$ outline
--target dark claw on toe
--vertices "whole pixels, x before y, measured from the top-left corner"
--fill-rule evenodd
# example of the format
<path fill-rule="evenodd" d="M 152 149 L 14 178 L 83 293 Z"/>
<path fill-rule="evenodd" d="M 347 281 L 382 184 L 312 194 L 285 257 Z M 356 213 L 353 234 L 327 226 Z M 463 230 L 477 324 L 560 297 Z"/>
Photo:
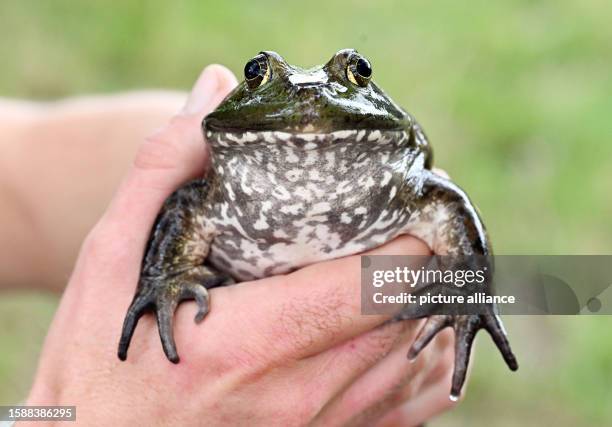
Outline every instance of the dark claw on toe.
<path fill-rule="evenodd" d="M 159 333 L 165 355 L 173 363 L 178 363 L 180 359 L 176 347 L 173 331 L 173 319 L 176 308 L 181 301 L 190 300 L 195 300 L 199 309 L 195 316 L 195 321 L 200 322 L 209 311 L 209 299 L 206 286 L 210 285 L 217 286 L 224 281 L 224 277 L 219 280 L 209 277 L 200 277 L 198 282 L 194 282 L 192 277 L 184 277 L 180 275 L 169 279 L 167 278 L 143 279 L 136 296 L 129 308 L 124 322 L 118 349 L 118 356 L 121 361 L 126 360 L 129 346 L 138 321 L 143 314 L 152 308 L 156 316 Z M 206 284 L 199 284 L 200 281 Z"/>
<path fill-rule="evenodd" d="M 159 301 L 156 305 L 156 315 L 158 328 L 163 350 L 169 360 L 173 363 L 178 363 L 180 359 L 177 353 L 173 330 L 173 320 L 174 312 L 179 301 L 175 296 L 167 292 Z"/>
<path fill-rule="evenodd" d="M 414 360 L 420 352 L 433 338 L 441 330 L 451 324 L 448 316 L 434 315 L 429 318 L 426 323 L 420 331 L 409 351 L 408 356 L 409 360 Z"/>
<path fill-rule="evenodd" d="M 144 313 L 153 303 L 152 292 L 146 293 L 138 293 L 135 297 L 129 308 L 124 321 L 118 351 L 118 358 L 123 361 L 126 361 L 128 348 L 138 321 Z"/>
<path fill-rule="evenodd" d="M 518 370 L 518 363 L 515 356 L 512 351 L 507 337 L 506 332 L 500 319 L 496 314 L 485 318 L 485 328 L 491 337 L 504 358 L 507 365 L 512 371 Z"/>
<path fill-rule="evenodd" d="M 198 308 L 198 310 L 194 318 L 195 323 L 200 323 L 208 313 L 209 310 L 208 295 L 206 288 L 197 284 L 189 284 L 191 285 L 186 285 L 183 291 L 182 300 L 195 300 Z"/>
<path fill-rule="evenodd" d="M 408 358 L 412 360 L 417 357 L 420 352 L 433 338 L 437 333 L 446 327 L 451 326 L 455 331 L 455 357 L 450 398 L 453 402 L 459 399 L 466 377 L 472 347 L 475 336 L 479 329 L 486 329 L 499 349 L 509 368 L 514 371 L 518 369 L 518 364 L 512 351 L 499 316 L 492 314 L 475 315 L 434 315 L 429 317 L 409 350 Z"/>

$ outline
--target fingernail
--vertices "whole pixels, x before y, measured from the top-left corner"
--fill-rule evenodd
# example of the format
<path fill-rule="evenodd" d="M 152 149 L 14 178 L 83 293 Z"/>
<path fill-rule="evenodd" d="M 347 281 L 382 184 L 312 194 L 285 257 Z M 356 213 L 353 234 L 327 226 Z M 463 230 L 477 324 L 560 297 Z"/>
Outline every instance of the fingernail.
<path fill-rule="evenodd" d="M 447 172 L 441 169 L 434 167 L 432 169 L 433 172 L 442 177 L 446 179 L 450 179 L 450 177 Z"/>
<path fill-rule="evenodd" d="M 194 85 L 192 90 L 184 107 L 183 108 L 182 113 L 187 114 L 194 114 L 204 109 L 210 102 L 213 98 L 218 88 L 219 83 L 217 75 L 213 67 L 208 66 L 203 71 Z"/>

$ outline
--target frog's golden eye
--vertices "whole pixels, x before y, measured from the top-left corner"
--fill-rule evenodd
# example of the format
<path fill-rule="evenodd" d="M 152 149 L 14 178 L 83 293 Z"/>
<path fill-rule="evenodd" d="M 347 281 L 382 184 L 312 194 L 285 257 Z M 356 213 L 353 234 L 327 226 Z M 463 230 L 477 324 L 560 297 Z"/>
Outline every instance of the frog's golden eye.
<path fill-rule="evenodd" d="M 363 87 L 367 86 L 371 78 L 372 74 L 372 69 L 369 61 L 362 56 L 355 53 L 348 58 L 347 65 L 346 74 L 349 81 L 356 85 Z"/>
<path fill-rule="evenodd" d="M 271 71 L 265 54 L 260 54 L 255 57 L 246 63 L 244 70 L 245 79 L 247 84 L 250 89 L 254 89 L 264 84 L 269 80 Z"/>

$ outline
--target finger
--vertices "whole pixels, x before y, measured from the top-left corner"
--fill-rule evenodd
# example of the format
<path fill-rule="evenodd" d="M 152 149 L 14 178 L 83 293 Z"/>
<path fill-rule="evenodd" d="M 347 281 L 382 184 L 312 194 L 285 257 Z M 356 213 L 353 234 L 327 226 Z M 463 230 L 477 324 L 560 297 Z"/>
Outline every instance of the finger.
<path fill-rule="evenodd" d="M 433 167 L 432 170 L 434 173 L 444 178 L 449 179 L 450 179 L 450 177 L 448 173 L 444 170 L 439 168 Z"/>
<path fill-rule="evenodd" d="M 359 255 L 309 266 L 291 274 L 236 285 L 231 287 L 215 289 L 210 292 L 215 306 L 207 318 L 208 328 L 224 330 L 229 334 L 227 325 L 234 323 L 235 335 L 243 337 L 237 345 L 250 354 L 261 354 L 267 361 L 274 357 L 284 360 L 305 358 L 319 353 L 372 329 L 388 320 L 389 315 L 361 315 L 361 263 Z M 430 251 L 422 241 L 409 236 L 403 236 L 367 254 L 402 254 L 427 255 Z M 249 321 L 238 324 L 234 318 L 238 316 Z"/>
<path fill-rule="evenodd" d="M 407 340 L 412 341 L 416 332 L 417 320 L 412 321 L 387 323 L 317 355 L 302 360 L 305 377 L 319 376 L 318 384 L 321 396 L 327 403 L 324 410 L 317 416 L 320 425 L 334 424 L 361 425 L 361 422 L 348 423 L 349 419 L 356 413 L 364 411 L 378 400 L 383 398 L 395 384 L 406 376 L 406 369 L 415 370 L 403 357 L 396 355 L 398 346 L 405 349 Z M 390 380 L 376 368 L 389 359 L 393 359 L 399 369 L 392 371 Z M 366 391 L 361 385 L 355 393 L 354 384 L 363 382 L 362 378 L 371 371 L 377 371 L 375 380 Z"/>
<path fill-rule="evenodd" d="M 314 390 L 326 404 L 328 408 L 331 402 L 337 399 L 341 402 L 339 406 L 340 412 L 336 410 L 329 411 L 325 410 L 320 414 L 321 424 L 342 424 L 340 413 L 347 417 L 347 411 L 354 414 L 366 400 L 375 399 L 383 390 L 378 388 L 382 383 L 388 385 L 383 378 L 378 378 L 376 385 L 365 392 L 361 389 L 361 395 L 350 394 L 346 395 L 342 393 L 359 378 L 389 356 L 398 345 L 405 347 L 403 343 L 407 337 L 414 338 L 416 321 L 409 322 L 396 322 L 384 324 L 312 357 L 300 360 L 303 378 L 310 378 L 317 377 L 317 390 Z M 407 360 L 403 359 L 404 365 L 408 365 Z M 325 422 L 329 416 L 330 422 Z M 337 423 L 330 423 L 333 419 Z"/>
<path fill-rule="evenodd" d="M 429 361 L 425 363 L 425 368 L 423 374 L 419 374 L 417 381 L 407 382 L 392 400 L 388 400 L 389 405 L 383 407 L 378 420 L 377 427 L 383 427 L 414 425 L 420 425 L 439 413 L 452 407 L 457 403 L 448 399 L 448 389 L 450 388 L 453 369 L 453 339 L 451 329 L 437 336 L 438 344 L 434 354 L 439 357 L 435 360 L 430 357 Z"/>
<path fill-rule="evenodd" d="M 405 356 L 421 322 L 414 320 L 402 322 L 411 325 L 390 352 L 361 375 L 351 380 L 331 403 L 327 405 L 326 409 L 321 415 L 321 420 L 342 420 L 342 423 L 350 425 L 357 424 L 373 424 L 371 419 L 355 419 L 355 414 L 361 414 L 360 417 L 377 417 L 415 395 L 419 394 L 424 387 L 429 386 L 431 382 L 442 381 L 445 376 L 450 377 L 450 371 L 452 367 L 452 339 L 450 335 L 444 334 L 434 340 L 431 346 L 424 350 L 423 357 L 412 363 L 408 363 Z M 338 367 L 332 364 L 328 370 L 332 376 Z M 443 397 L 448 401 L 447 394 Z"/>
<path fill-rule="evenodd" d="M 214 108 L 233 87 L 235 79 L 230 71 L 220 66 L 210 66 L 205 69 L 196 83 L 184 110 L 191 111 L 200 108 L 197 113 L 178 115 L 165 127 L 149 138 L 140 146 L 133 165 L 125 177 L 105 214 L 90 234 L 86 243 L 102 251 L 112 248 L 121 250 L 119 258 L 121 265 L 115 265 L 115 270 L 129 279 L 136 274 L 148 234 L 155 218 L 165 199 L 179 186 L 190 179 L 202 174 L 206 163 L 207 154 L 201 130 L 201 118 Z M 114 254 L 101 254 L 98 258 L 103 259 Z M 97 240 L 101 242 L 99 245 L 91 244 Z"/>
<path fill-rule="evenodd" d="M 447 369 L 444 375 L 437 381 L 431 382 L 415 393 L 408 391 L 403 398 L 404 402 L 392 409 L 380 419 L 376 426 L 383 427 L 416 426 L 426 422 L 440 413 L 453 407 L 456 403 L 448 400 L 448 391 L 451 381 L 451 369 Z"/>
<path fill-rule="evenodd" d="M 216 106 L 238 83 L 235 76 L 226 67 L 216 64 L 212 64 L 203 71 L 194 86 L 182 111 L 183 114 L 194 114 L 203 116 L 207 111 L 211 105 Z M 216 75 L 216 79 L 210 79 L 209 76 L 212 73 Z"/>
<path fill-rule="evenodd" d="M 212 110 L 231 89 L 234 79 L 230 71 L 218 65 L 207 67 L 202 73 L 195 85 L 184 110 L 192 111 L 198 106 L 198 113 L 178 115 L 165 127 L 146 140 L 139 149 L 132 167 L 120 187 L 106 215 L 112 218 L 123 218 L 126 211 L 140 219 L 139 224 L 143 224 L 145 218 L 152 221 L 166 197 L 181 184 L 203 172 L 206 159 L 206 152 L 200 125 L 203 116 Z"/>

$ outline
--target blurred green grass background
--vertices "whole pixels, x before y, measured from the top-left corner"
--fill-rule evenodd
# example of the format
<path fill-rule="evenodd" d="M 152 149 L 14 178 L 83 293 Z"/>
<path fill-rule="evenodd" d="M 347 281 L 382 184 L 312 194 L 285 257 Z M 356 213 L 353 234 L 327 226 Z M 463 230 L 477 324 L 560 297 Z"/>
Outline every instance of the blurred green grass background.
<path fill-rule="evenodd" d="M 445 168 L 479 205 L 498 254 L 589 254 L 612 252 L 612 167 L 612 4 L 602 0 L 567 1 L 463 2 L 447 1 L 259 2 L 154 1 L 90 2 L 4 0 L 0 8 L 0 96 L 39 99 L 147 88 L 189 88 L 203 66 L 213 62 L 224 63 L 239 75 L 246 60 L 261 50 L 276 50 L 295 65 L 310 66 L 326 61 L 338 48 L 355 47 L 372 61 L 375 81 L 423 124 L 434 146 L 437 166 Z M 435 420 L 431 425 L 511 426 L 518 425 L 612 425 L 612 320 L 606 317 L 516 317 L 505 319 L 522 366 L 518 373 L 509 374 L 488 337 L 480 338 L 468 394 L 458 409 Z M 0 297 L 0 404 L 15 403 L 26 396 L 43 337 L 57 302 L 52 296 L 5 294 Z"/>

